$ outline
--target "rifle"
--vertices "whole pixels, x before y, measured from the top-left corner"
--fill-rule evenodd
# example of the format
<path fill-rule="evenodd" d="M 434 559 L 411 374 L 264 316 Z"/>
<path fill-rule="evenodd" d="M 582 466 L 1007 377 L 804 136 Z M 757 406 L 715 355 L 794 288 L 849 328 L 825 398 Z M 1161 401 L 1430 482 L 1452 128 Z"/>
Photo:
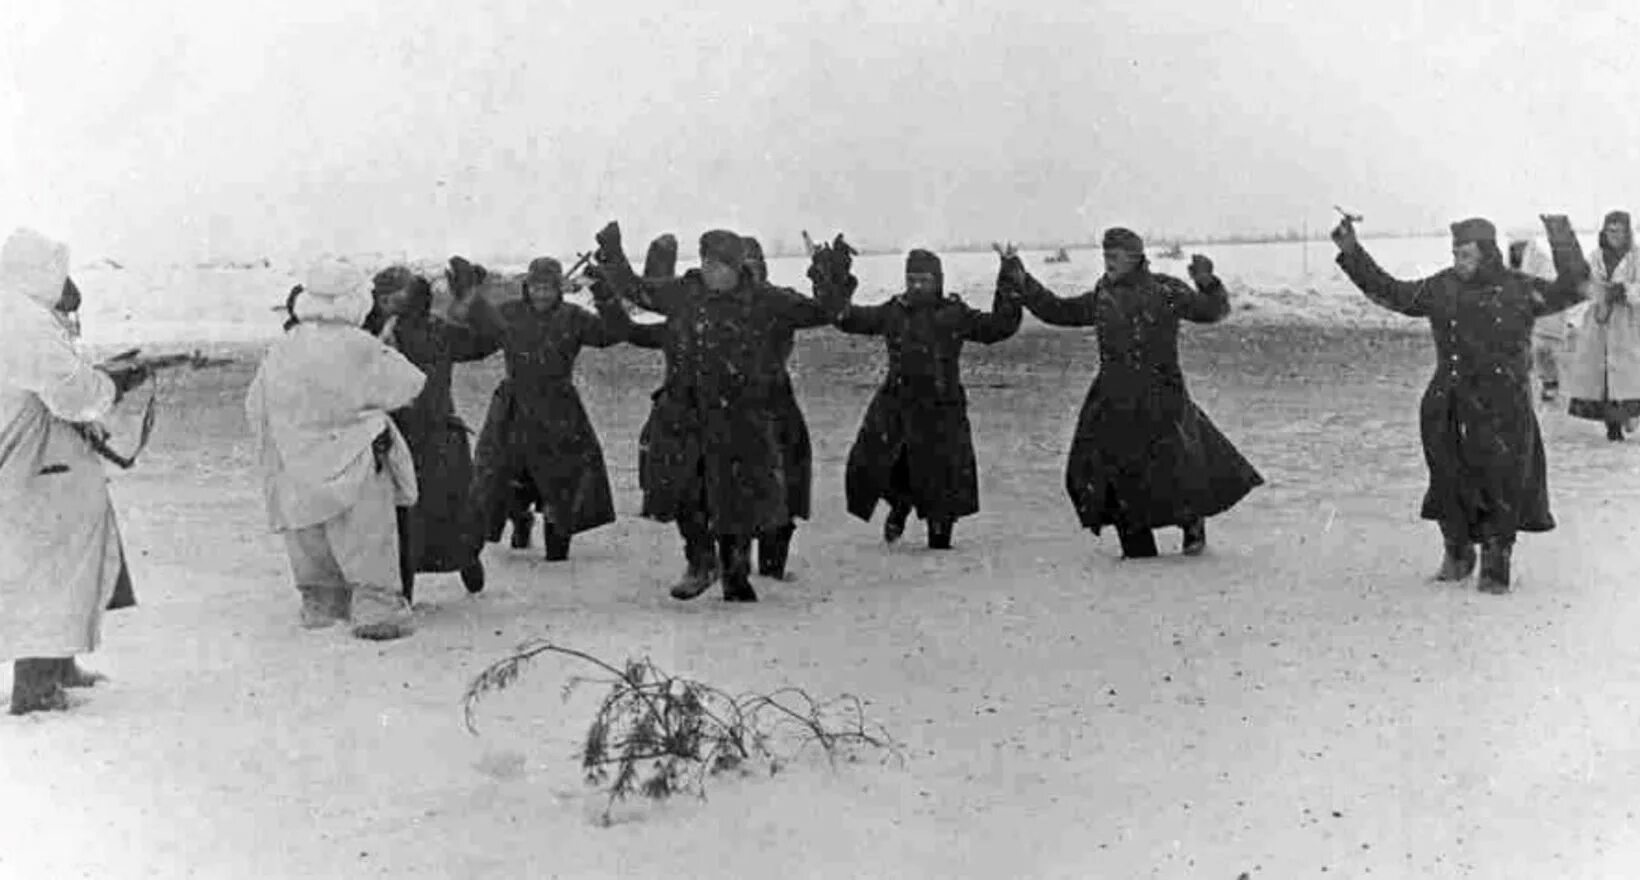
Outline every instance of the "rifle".
<path fill-rule="evenodd" d="M 153 389 L 144 407 L 137 447 L 128 455 L 121 455 L 108 444 L 109 432 L 103 425 L 93 422 L 71 423 L 71 427 L 83 437 L 98 455 L 123 469 L 130 469 L 145 449 L 151 437 L 156 418 L 157 389 Z M 188 354 L 178 354 L 148 357 L 142 357 L 139 349 L 133 348 L 116 355 L 98 366 L 109 368 L 126 368 L 137 366 L 146 369 L 150 374 L 163 370 L 186 366 L 196 369 L 231 364 L 231 359 L 211 358 L 198 351 Z"/>
<path fill-rule="evenodd" d="M 228 365 L 234 362 L 230 359 L 208 357 L 198 350 L 188 354 L 176 354 L 141 357 L 141 348 L 131 348 L 107 359 L 101 366 L 108 368 L 121 368 L 142 367 L 151 373 L 186 366 L 196 370 L 211 367 Z"/>

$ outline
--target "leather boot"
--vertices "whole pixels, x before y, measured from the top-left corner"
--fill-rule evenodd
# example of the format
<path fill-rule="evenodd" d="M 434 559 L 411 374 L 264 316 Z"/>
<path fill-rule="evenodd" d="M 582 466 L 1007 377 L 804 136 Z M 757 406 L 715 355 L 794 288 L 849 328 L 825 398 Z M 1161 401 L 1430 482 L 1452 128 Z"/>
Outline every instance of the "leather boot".
<path fill-rule="evenodd" d="M 679 522 L 679 528 L 684 540 L 686 563 L 686 570 L 681 580 L 670 589 L 669 593 L 674 599 L 689 600 L 698 597 L 711 587 L 718 580 L 717 552 L 710 535 L 700 528 Z"/>
<path fill-rule="evenodd" d="M 24 658 L 14 661 L 14 679 L 9 709 L 10 715 L 22 715 L 40 711 L 61 711 L 69 708 L 68 697 L 61 683 L 60 663 L 63 658 Z"/>
<path fill-rule="evenodd" d="M 531 534 L 534 523 L 534 515 L 526 508 L 521 511 L 516 511 L 508 516 L 512 527 L 511 538 L 511 548 L 516 549 L 528 549 L 531 545 Z"/>
<path fill-rule="evenodd" d="M 486 570 L 481 560 L 476 560 L 461 568 L 459 574 L 466 591 L 470 594 L 478 594 L 484 590 L 486 583 Z"/>
<path fill-rule="evenodd" d="M 1606 434 L 1608 441 L 1615 442 L 1620 442 L 1624 440 L 1624 427 L 1623 423 L 1616 421 L 1606 421 Z"/>
<path fill-rule="evenodd" d="M 568 558 L 572 534 L 566 530 L 562 529 L 549 519 L 544 517 L 543 526 L 543 531 L 545 550 L 545 560 L 550 561 L 563 561 Z"/>
<path fill-rule="evenodd" d="M 1482 545 L 1478 589 L 1482 592 L 1497 595 L 1505 594 L 1511 591 L 1511 561 L 1513 542 L 1511 538 L 1497 537 L 1486 538 Z"/>
<path fill-rule="evenodd" d="M 899 540 L 905 530 L 909 516 L 912 511 L 911 506 L 897 503 L 891 506 L 883 527 L 883 536 L 886 543 L 892 544 Z"/>
<path fill-rule="evenodd" d="M 722 571 L 723 600 L 730 602 L 757 602 L 758 597 L 750 581 L 750 537 L 734 535 L 724 535 L 718 537 L 719 560 Z"/>
<path fill-rule="evenodd" d="M 1181 526 L 1181 530 L 1183 534 L 1182 545 L 1182 554 L 1188 556 L 1197 556 L 1202 554 L 1206 547 L 1205 519 L 1198 518 Z"/>
<path fill-rule="evenodd" d="M 927 524 L 927 545 L 930 550 L 950 550 L 952 546 L 954 523 L 951 519 L 938 518 L 929 520 Z"/>
<path fill-rule="evenodd" d="M 779 528 L 766 531 L 760 534 L 757 541 L 758 559 L 758 572 L 760 576 L 785 580 L 790 544 L 796 528 L 795 524 L 788 524 Z"/>
<path fill-rule="evenodd" d="M 1437 582 L 1460 582 L 1466 580 L 1475 570 L 1477 559 L 1474 544 L 1466 541 L 1455 541 L 1448 539 L 1445 543 L 1445 550 L 1443 560 L 1434 578 Z"/>
<path fill-rule="evenodd" d="M 1158 550 L 1155 541 L 1153 530 L 1146 528 L 1119 527 L 1118 535 L 1122 551 L 1122 559 L 1132 559 L 1153 558 L 1158 556 Z"/>

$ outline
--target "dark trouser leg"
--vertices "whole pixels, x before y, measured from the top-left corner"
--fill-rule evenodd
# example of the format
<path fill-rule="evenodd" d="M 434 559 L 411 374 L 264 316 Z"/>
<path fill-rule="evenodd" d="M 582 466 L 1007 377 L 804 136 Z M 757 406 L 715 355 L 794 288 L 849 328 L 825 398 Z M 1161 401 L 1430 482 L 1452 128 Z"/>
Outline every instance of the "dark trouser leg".
<path fill-rule="evenodd" d="M 760 533 L 757 540 L 758 560 L 758 571 L 761 576 L 776 578 L 785 578 L 790 545 L 796 528 L 795 522 Z"/>
<path fill-rule="evenodd" d="M 1494 594 L 1505 594 L 1511 590 L 1511 563 L 1512 551 L 1515 539 L 1513 535 L 1488 536 L 1482 543 L 1478 589 L 1483 592 Z"/>
<path fill-rule="evenodd" d="M 894 543 L 903 535 L 909 516 L 913 509 L 907 453 L 903 448 L 898 454 L 890 473 L 890 480 L 886 499 L 889 504 L 889 511 L 884 523 L 883 533 L 885 542 Z"/>
<path fill-rule="evenodd" d="M 1158 554 L 1153 529 L 1119 524 L 1118 533 L 1123 559 L 1155 558 Z"/>
<path fill-rule="evenodd" d="M 743 535 L 719 535 L 718 540 L 719 560 L 722 571 L 723 597 L 725 601 L 738 602 L 756 602 L 758 598 L 750 581 L 751 537 Z"/>
<path fill-rule="evenodd" d="M 1459 582 L 1468 578 L 1474 571 L 1476 564 L 1475 546 L 1466 523 L 1442 521 L 1440 525 L 1445 549 L 1442 563 L 1435 576 L 1435 580 L 1445 582 Z"/>
<path fill-rule="evenodd" d="M 410 522 L 410 508 L 402 507 L 395 507 L 401 589 L 406 602 L 413 602 L 414 585 L 416 570 L 416 563 L 411 545 Z"/>
<path fill-rule="evenodd" d="M 21 715 L 39 711 L 63 710 L 68 707 L 67 697 L 62 685 L 62 665 L 65 661 L 71 663 L 73 658 L 24 658 L 14 661 L 14 679 L 9 711 L 13 715 Z"/>
<path fill-rule="evenodd" d="M 545 558 L 549 561 L 562 561 L 567 559 L 573 534 L 568 528 L 557 523 L 552 515 L 549 513 L 543 516 L 543 533 L 545 549 Z"/>
<path fill-rule="evenodd" d="M 515 549 L 527 549 L 530 545 L 534 522 L 534 517 L 531 509 L 534 502 L 530 485 L 520 478 L 510 482 L 510 497 L 508 505 L 508 517 L 512 526 L 511 546 Z"/>
<path fill-rule="evenodd" d="M 1619 442 L 1624 440 L 1624 426 L 1622 421 L 1612 420 L 1605 421 L 1607 440 L 1614 442 Z"/>

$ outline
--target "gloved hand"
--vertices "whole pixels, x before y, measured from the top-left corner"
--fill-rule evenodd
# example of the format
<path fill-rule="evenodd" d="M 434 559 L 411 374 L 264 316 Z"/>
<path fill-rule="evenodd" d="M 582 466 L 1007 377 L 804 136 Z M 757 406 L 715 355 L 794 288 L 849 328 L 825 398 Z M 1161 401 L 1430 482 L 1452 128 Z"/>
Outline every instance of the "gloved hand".
<path fill-rule="evenodd" d="M 675 237 L 668 233 L 655 238 L 649 245 L 643 273 L 644 279 L 669 279 L 675 277 L 678 252 L 678 243 Z"/>
<path fill-rule="evenodd" d="M 114 385 L 116 401 L 120 400 L 131 390 L 139 386 L 151 376 L 151 372 L 147 366 L 139 363 L 121 363 L 100 367 L 109 376 Z"/>
<path fill-rule="evenodd" d="M 481 266 L 472 263 L 460 256 L 452 256 L 449 260 L 449 268 L 446 273 L 449 282 L 452 297 L 458 300 L 463 299 L 487 277 L 487 271 Z"/>
<path fill-rule="evenodd" d="M 1198 288 L 1204 287 L 1215 279 L 1214 270 L 1214 265 L 1208 257 L 1198 254 L 1192 256 L 1188 269 L 1189 276 Z"/>
<path fill-rule="evenodd" d="M 597 233 L 595 237 L 598 247 L 595 259 L 600 264 L 608 264 L 624 254 L 620 227 L 617 221 L 611 221 Z"/>
<path fill-rule="evenodd" d="M 1349 252 L 1360 247 L 1354 225 L 1354 220 L 1345 216 L 1331 232 L 1330 237 L 1341 252 Z"/>

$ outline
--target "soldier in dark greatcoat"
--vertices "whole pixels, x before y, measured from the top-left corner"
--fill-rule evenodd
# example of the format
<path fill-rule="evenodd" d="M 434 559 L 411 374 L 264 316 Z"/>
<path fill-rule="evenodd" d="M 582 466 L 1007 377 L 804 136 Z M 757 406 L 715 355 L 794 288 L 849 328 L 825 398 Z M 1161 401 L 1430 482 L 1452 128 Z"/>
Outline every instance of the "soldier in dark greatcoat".
<path fill-rule="evenodd" d="M 402 589 L 406 600 L 412 600 L 417 572 L 458 572 L 468 592 L 477 593 L 484 588 L 485 571 L 478 555 L 483 543 L 482 528 L 469 501 L 473 470 L 468 427 L 455 412 L 451 391 L 453 364 L 481 360 L 495 353 L 499 341 L 476 330 L 471 324 L 452 321 L 431 313 L 432 290 L 428 281 L 402 265 L 381 270 L 373 279 L 374 307 L 363 324 L 366 330 L 380 337 L 426 374 L 426 383 L 414 402 L 390 414 L 410 449 L 420 490 L 415 506 L 398 510 Z M 489 307 L 480 297 L 472 304 L 480 309 Z"/>
<path fill-rule="evenodd" d="M 506 378 L 493 398 L 478 445 L 473 497 L 489 542 L 497 542 L 515 507 L 518 484 L 523 483 L 542 509 L 545 557 L 552 562 L 567 559 L 572 536 L 614 522 L 615 510 L 601 446 L 573 382 L 575 361 L 582 347 L 609 347 L 624 340 L 625 314 L 613 299 L 594 298 L 599 316 L 562 301 L 563 273 L 559 260 L 544 256 L 531 262 L 523 287 L 524 299 L 505 303 L 494 311 L 498 318 L 485 330 L 504 351 Z"/>
<path fill-rule="evenodd" d="M 1547 532 L 1555 527 L 1549 504 L 1544 450 L 1530 388 L 1531 336 L 1535 320 L 1578 303 L 1589 273 L 1569 229 L 1546 217 L 1557 278 L 1552 282 L 1505 268 L 1492 223 L 1478 217 L 1452 224 L 1453 267 L 1416 281 L 1399 281 L 1385 273 L 1363 248 L 1348 217 L 1331 234 L 1340 251 L 1336 262 L 1371 301 L 1407 316 L 1428 319 L 1436 346 L 1438 364 L 1420 404 L 1420 431 L 1429 478 L 1420 516 L 1439 523 L 1446 549 L 1436 580 L 1465 581 L 1476 568 L 1476 543 L 1481 545 L 1479 590 L 1496 594 L 1509 592 L 1511 555 L 1517 532 Z"/>
<path fill-rule="evenodd" d="M 884 382 L 871 400 L 848 457 L 845 480 L 847 508 L 852 515 L 869 522 L 880 499 L 890 506 L 882 529 L 886 542 L 900 539 L 912 511 L 927 523 L 929 548 L 950 549 L 955 521 L 979 511 L 977 467 L 965 391 L 960 379 L 960 358 L 965 341 L 991 344 L 1010 338 L 1018 329 L 1023 315 L 1017 298 L 998 294 L 989 313 L 981 312 L 943 291 L 943 266 L 935 253 L 919 249 L 910 251 L 906 260 L 906 291 L 883 304 L 873 306 L 849 305 L 836 324 L 846 333 L 884 337 L 888 360 Z"/>
<path fill-rule="evenodd" d="M 1176 526 L 1183 531 L 1182 550 L 1187 556 L 1201 553 L 1206 547 L 1205 519 L 1231 508 L 1264 480 L 1189 397 L 1178 357 L 1178 333 L 1181 320 L 1209 323 L 1223 319 L 1230 311 L 1227 293 L 1204 256 L 1193 257 L 1189 270 L 1195 288 L 1178 279 L 1150 271 L 1141 237 L 1129 230 L 1112 227 L 1103 237 L 1106 272 L 1092 291 L 1073 298 L 1057 297 L 1032 278 L 1011 250 L 1004 254 L 999 277 L 1001 288 L 1022 297 L 1024 306 L 1042 322 L 1059 326 L 1094 326 L 1097 332 L 1100 367 L 1081 408 L 1067 464 L 1064 484 L 1083 526 L 1097 534 L 1104 525 L 1116 526 L 1124 559 L 1156 557 L 1154 528 Z"/>
<path fill-rule="evenodd" d="M 678 522 L 684 536 L 689 575 L 670 592 L 677 599 L 692 599 L 711 587 L 719 567 L 726 601 L 757 601 L 749 579 L 752 536 L 790 524 L 781 442 L 772 413 L 777 396 L 779 339 L 795 327 L 832 322 L 854 288 L 846 244 L 820 249 L 810 273 L 821 296 L 814 300 L 789 290 L 757 285 L 745 266 L 745 244 L 737 234 L 716 229 L 701 236 L 701 267 L 672 280 L 645 282 L 633 272 L 621 248 L 619 225 L 612 223 L 599 233 L 596 275 L 620 295 L 666 317 L 667 351 L 674 370 L 666 388 L 656 399 L 645 456 L 643 516 L 663 522 Z"/>
<path fill-rule="evenodd" d="M 771 414 L 776 421 L 776 433 L 781 448 L 789 521 L 784 526 L 759 533 L 757 537 L 758 571 L 761 576 L 779 579 L 785 578 L 791 542 L 796 529 L 796 519 L 808 519 L 811 514 L 812 480 L 812 444 L 805 417 L 799 404 L 789 370 L 789 364 L 795 345 L 795 330 L 828 325 L 818 312 L 808 320 L 776 330 L 771 340 L 775 350 L 775 361 L 770 365 L 778 368 L 774 380 Z M 759 240 L 744 236 L 747 269 L 760 289 L 780 290 L 769 285 L 764 253 Z"/>

